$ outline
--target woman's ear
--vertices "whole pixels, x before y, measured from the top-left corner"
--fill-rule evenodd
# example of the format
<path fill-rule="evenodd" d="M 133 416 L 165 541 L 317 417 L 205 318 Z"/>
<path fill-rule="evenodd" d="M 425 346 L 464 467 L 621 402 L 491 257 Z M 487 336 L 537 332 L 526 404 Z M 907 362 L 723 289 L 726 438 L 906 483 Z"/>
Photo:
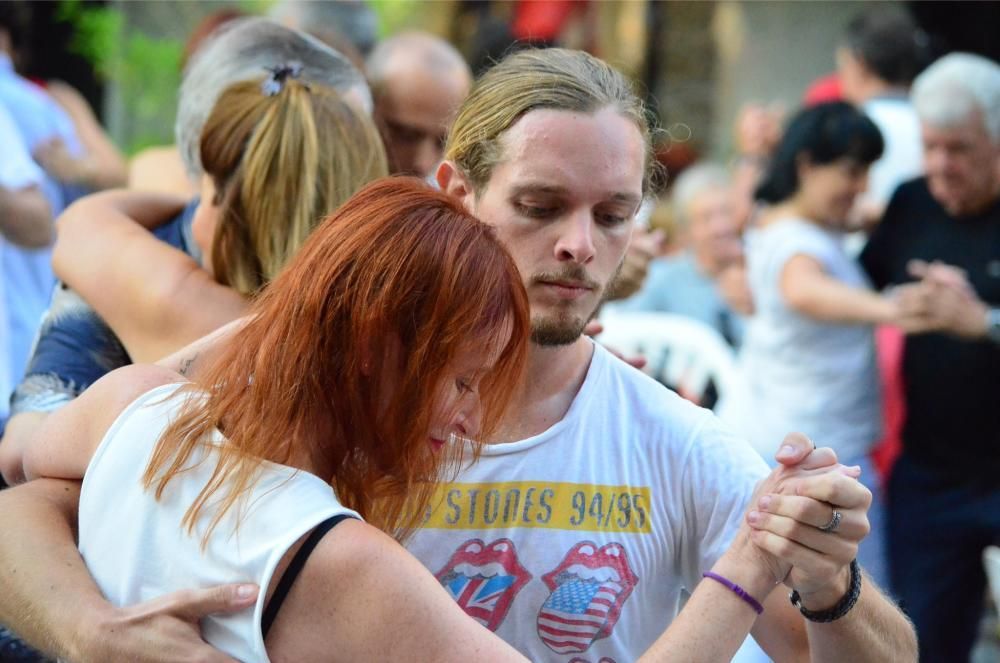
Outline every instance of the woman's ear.
<path fill-rule="evenodd" d="M 805 176 L 811 172 L 814 166 L 812 159 L 805 152 L 801 152 L 796 155 L 795 161 L 796 173 L 801 184 Z"/>

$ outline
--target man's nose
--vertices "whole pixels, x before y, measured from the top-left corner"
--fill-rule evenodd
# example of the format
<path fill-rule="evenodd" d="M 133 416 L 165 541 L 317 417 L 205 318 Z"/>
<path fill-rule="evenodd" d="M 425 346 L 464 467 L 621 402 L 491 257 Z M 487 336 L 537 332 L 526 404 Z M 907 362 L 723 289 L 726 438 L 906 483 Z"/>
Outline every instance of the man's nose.
<path fill-rule="evenodd" d="M 596 251 L 593 239 L 593 222 L 590 212 L 582 210 L 566 218 L 556 245 L 556 257 L 560 260 L 566 260 L 584 264 L 592 260 Z"/>

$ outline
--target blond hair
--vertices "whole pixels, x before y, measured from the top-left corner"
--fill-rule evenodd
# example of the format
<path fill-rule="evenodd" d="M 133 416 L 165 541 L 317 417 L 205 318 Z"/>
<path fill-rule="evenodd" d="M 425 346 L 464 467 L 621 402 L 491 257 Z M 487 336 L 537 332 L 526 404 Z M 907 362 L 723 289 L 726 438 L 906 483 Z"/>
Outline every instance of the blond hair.
<path fill-rule="evenodd" d="M 275 95 L 265 94 L 259 81 L 233 84 L 221 95 L 202 132 L 201 159 L 206 173 L 213 178 L 221 211 L 212 248 L 212 263 L 217 282 L 250 296 L 275 277 L 303 243 L 318 222 L 368 182 L 387 174 L 386 156 L 376 128 L 369 117 L 352 106 L 331 88 L 286 80 Z"/>
<path fill-rule="evenodd" d="M 474 189 L 479 193 L 490 179 L 493 168 L 503 159 L 500 136 L 526 113 L 538 109 L 551 109 L 593 114 L 609 106 L 635 123 L 643 138 L 646 149 L 643 191 L 649 191 L 655 161 L 652 156 L 650 119 L 644 105 L 625 76 L 605 62 L 582 51 L 552 48 L 536 50 L 523 50 L 508 56 L 481 76 L 462 105 L 451 129 L 447 143 L 445 157 L 455 163 L 469 179 Z"/>

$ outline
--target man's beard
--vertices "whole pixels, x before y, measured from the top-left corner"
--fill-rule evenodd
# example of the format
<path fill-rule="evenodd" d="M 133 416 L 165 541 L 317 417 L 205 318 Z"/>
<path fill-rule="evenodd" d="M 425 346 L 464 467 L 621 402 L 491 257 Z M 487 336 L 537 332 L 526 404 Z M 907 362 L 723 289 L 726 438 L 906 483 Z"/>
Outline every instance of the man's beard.
<path fill-rule="evenodd" d="M 601 286 L 599 299 L 593 310 L 587 316 L 577 316 L 572 310 L 562 311 L 546 316 L 532 317 L 530 339 L 532 343 L 544 347 L 562 346 L 571 344 L 580 338 L 588 322 L 594 317 L 609 293 L 609 284 L 615 282 L 624 262 L 624 256 L 611 278 Z M 566 280 L 583 282 L 594 287 L 598 285 L 590 279 L 582 266 L 576 265 L 558 273 L 546 273 L 534 277 L 534 281 Z"/>

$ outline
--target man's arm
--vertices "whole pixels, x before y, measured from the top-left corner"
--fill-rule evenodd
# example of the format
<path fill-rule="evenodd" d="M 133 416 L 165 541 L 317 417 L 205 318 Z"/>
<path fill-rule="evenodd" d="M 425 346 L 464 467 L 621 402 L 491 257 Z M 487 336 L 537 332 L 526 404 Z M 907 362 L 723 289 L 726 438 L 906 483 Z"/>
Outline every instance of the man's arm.
<path fill-rule="evenodd" d="M 69 85 L 60 81 L 50 81 L 46 91 L 67 113 L 73 123 L 76 134 L 85 151 L 85 156 L 73 157 L 59 140 L 42 146 L 36 150 L 36 157 L 60 181 L 82 185 L 92 190 L 99 190 L 125 185 L 127 177 L 127 169 L 124 157 L 104 131 L 89 104 L 79 92 Z"/>
<path fill-rule="evenodd" d="M 203 661 L 214 663 L 236 663 L 231 659 L 204 643 L 199 633 L 199 620 L 207 614 L 237 612 L 253 605 L 257 595 L 256 585 L 230 585 L 173 594 L 137 606 L 116 609 L 106 602 L 88 571 L 75 545 L 75 524 L 81 484 L 74 481 L 40 479 L 0 493 L 0 524 L 6 536 L 0 537 L 0 576 L 4 577 L 4 591 L 0 593 L 0 620 L 33 646 L 54 657 L 78 662 L 125 660 L 138 662 Z"/>
<path fill-rule="evenodd" d="M 43 172 L 31 158 L 26 145 L 13 120 L 1 104 L 0 107 L 0 143 L 3 147 L 3 157 L 0 161 L 0 234 L 13 243 L 30 248 L 46 246 L 51 244 L 54 234 L 52 211 L 40 188 L 43 178 Z"/>
<path fill-rule="evenodd" d="M 0 234 L 10 242 L 26 248 L 36 248 L 48 246 L 54 238 L 54 228 L 50 207 L 40 189 L 35 185 L 19 189 L 10 189 L 0 186 Z"/>

